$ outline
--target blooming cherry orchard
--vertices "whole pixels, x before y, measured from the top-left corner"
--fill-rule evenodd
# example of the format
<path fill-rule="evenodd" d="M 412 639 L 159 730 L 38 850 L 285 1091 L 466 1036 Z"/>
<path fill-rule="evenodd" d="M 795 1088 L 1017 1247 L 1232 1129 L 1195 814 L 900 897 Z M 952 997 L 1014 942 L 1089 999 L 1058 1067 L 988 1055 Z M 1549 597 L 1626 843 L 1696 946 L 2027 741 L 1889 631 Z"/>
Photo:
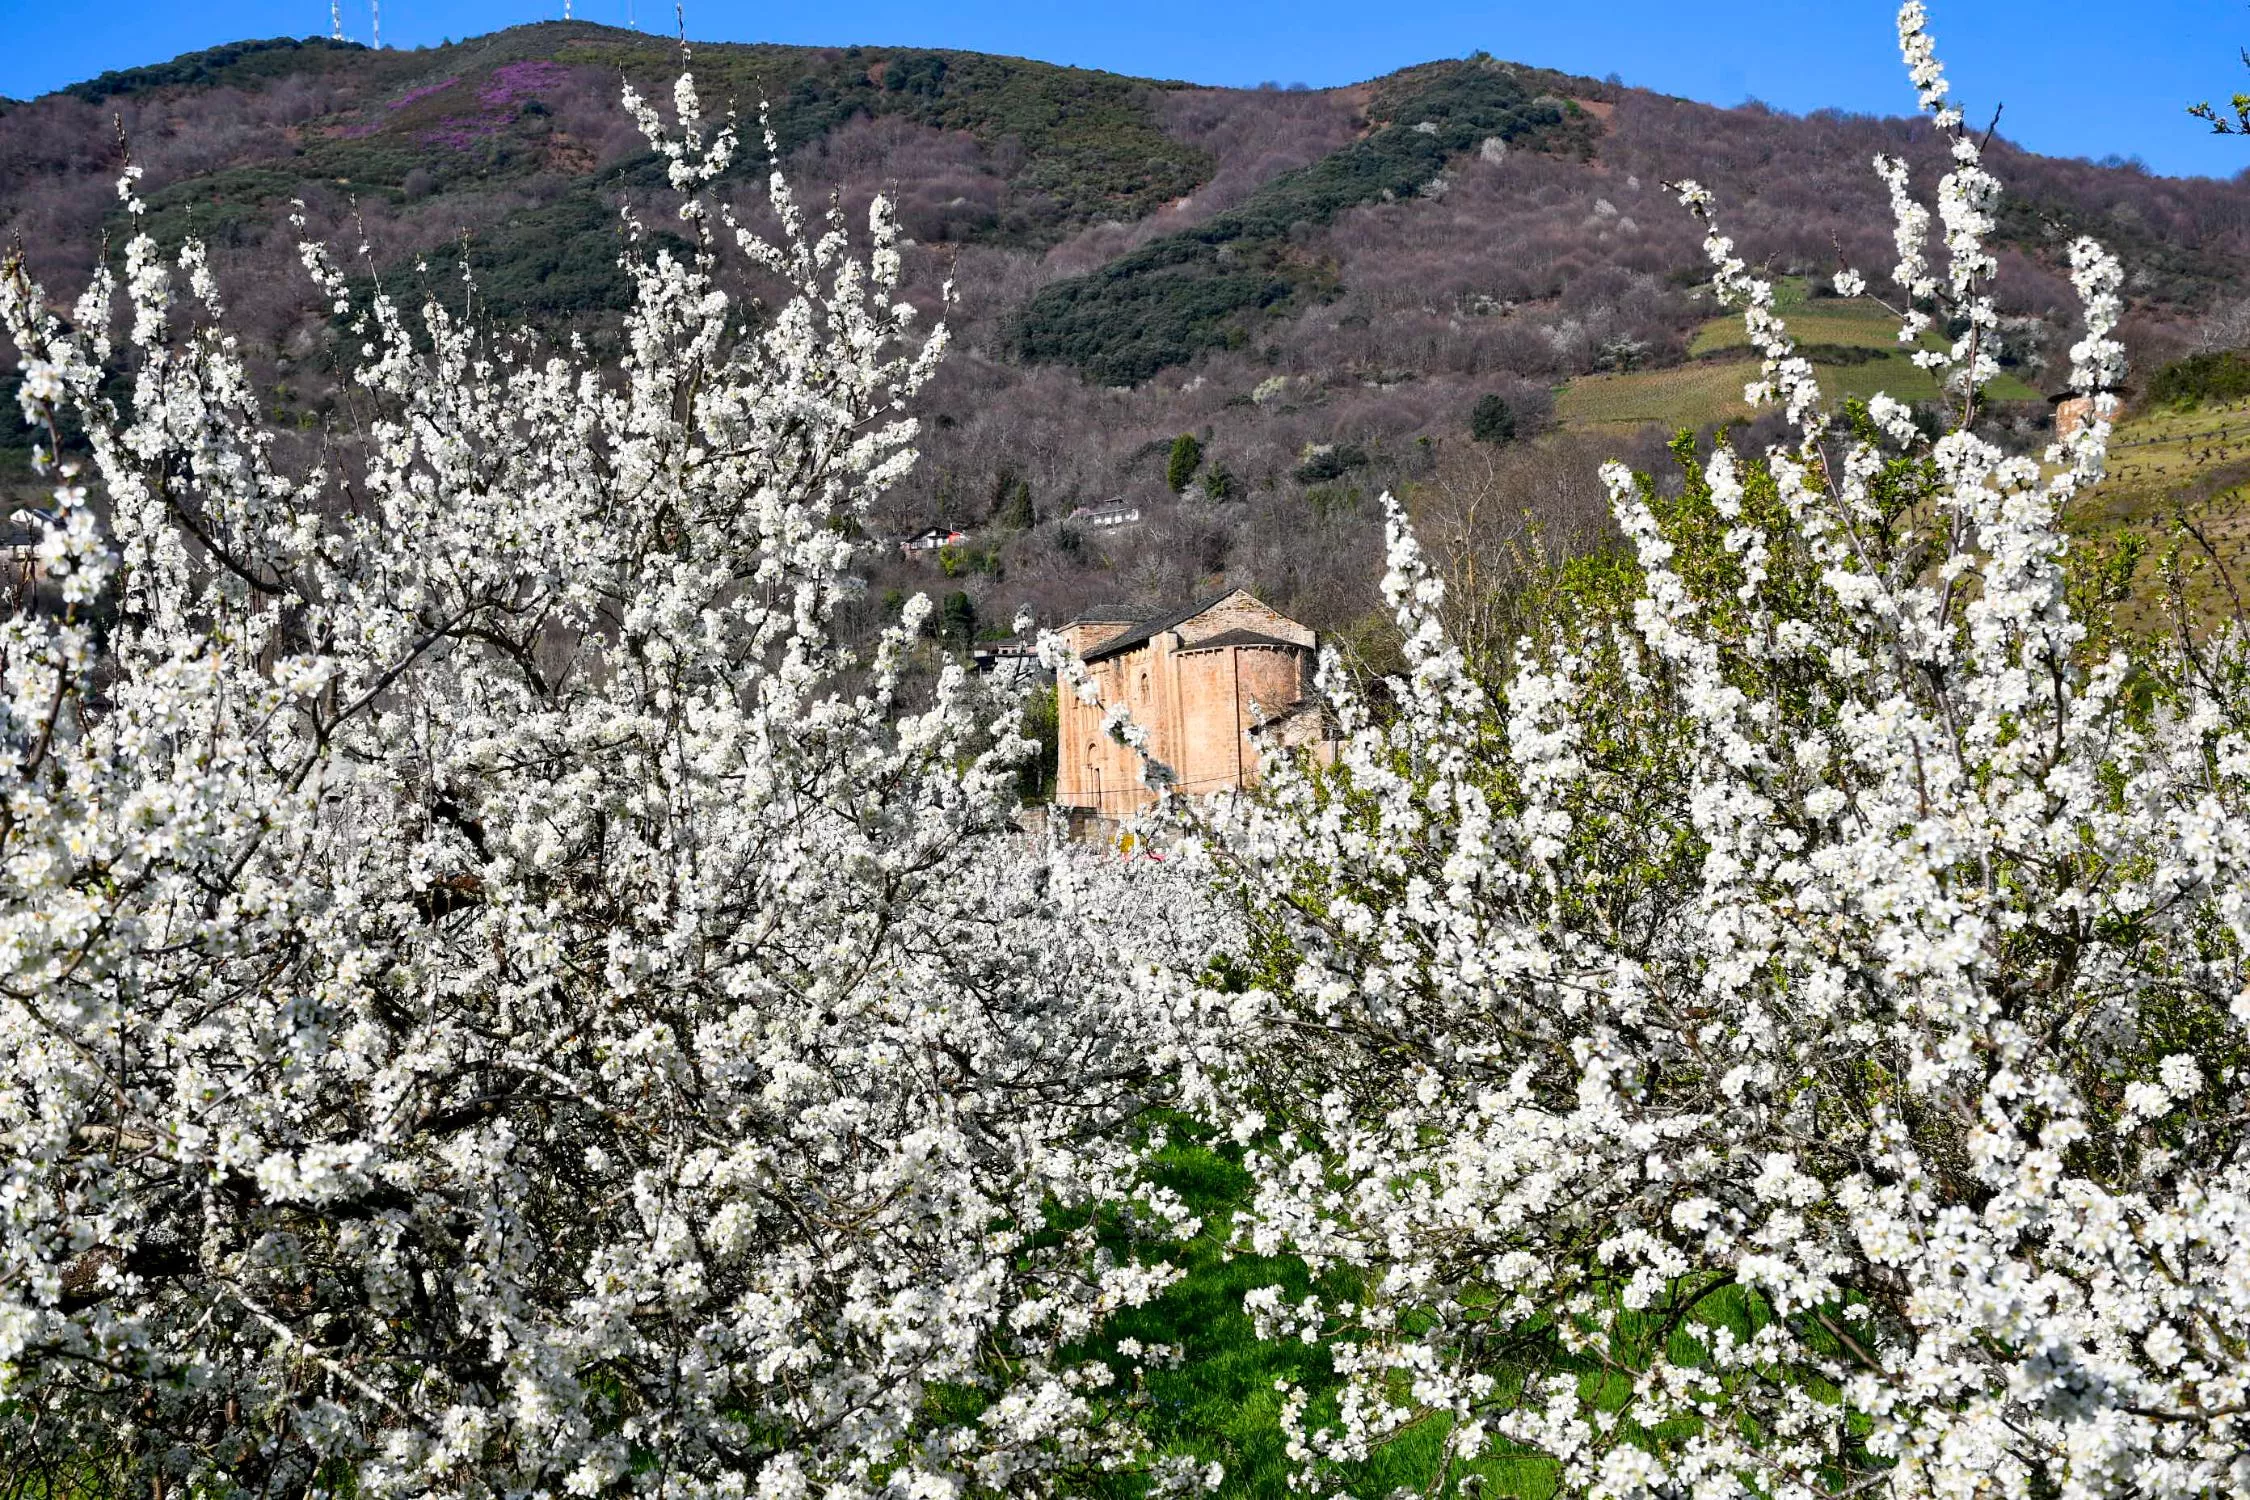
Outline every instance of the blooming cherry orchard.
<path fill-rule="evenodd" d="M 1139 1183 L 1132 1119 L 1161 1088 L 1190 1013 L 1118 956 L 1210 943 L 1159 868 L 1098 871 L 1009 835 L 1020 704 L 953 666 L 906 700 L 920 602 L 862 658 L 841 642 L 835 610 L 855 590 L 850 520 L 913 460 L 908 402 L 943 351 L 943 329 L 917 335 L 888 208 L 876 204 L 863 259 L 834 215 L 808 223 L 775 177 L 770 243 L 711 200 L 736 138 L 707 124 L 683 75 L 673 124 L 626 97 L 668 164 L 693 254 L 629 253 L 636 294 L 617 365 L 378 297 L 348 326 L 364 440 L 323 467 L 288 473 L 272 448 L 198 246 L 167 262 L 144 233 L 66 314 L 10 263 L 0 307 L 23 358 L 25 415 L 51 434 L 83 428 L 84 461 L 60 453 L 40 551 L 54 606 L 0 623 L 0 1048 L 0 1452 L 43 1493 L 441 1494 L 902 1495 L 1037 1491 L 1133 1457 L 1107 1367 L 1065 1357 L 1106 1309 L 1143 1300 L 1165 1277 L 1096 1248 L 1088 1204 L 1166 1232 L 1187 1226 L 1174 1200 Z M 305 268 L 341 320 L 360 305 L 324 248 L 304 246 Z M 727 264 L 783 292 L 756 306 L 721 289 Z"/>
<path fill-rule="evenodd" d="M 1829 407 L 1761 282 L 1715 226 L 1706 242 L 1719 291 L 1742 306 L 1765 369 L 1750 396 L 1783 406 L 1798 437 L 1759 458 L 1683 444 L 1684 494 L 1613 467 L 1606 475 L 1631 556 L 1568 569 L 1504 685 L 1473 682 L 1437 624 L 1438 587 L 1394 508 L 1387 584 L 1411 666 L 1381 713 L 1323 668 L 1344 736 L 1335 767 L 1273 766 L 1265 794 L 1219 812 L 1207 840 L 1253 912 L 1257 981 L 1236 996 L 1228 1059 L 1191 1079 L 1201 1113 L 1246 1145 L 1255 1202 L 1238 1229 L 1247 1248 L 1304 1255 L 1328 1290 L 1251 1298 L 1265 1330 L 1326 1345 L 1341 1388 L 1292 1387 L 1285 1411 L 1301 1485 L 1327 1493 L 1402 1434 L 1442 1434 L 1438 1487 L 1545 1454 L 1567 1495 L 1941 1494 L 2197 1496 L 2250 1490 L 2250 644 L 2238 631 L 2135 657 L 2095 648 L 2065 572 L 2064 506 L 2101 473 L 2121 372 L 2119 266 L 2091 241 L 2069 252 L 2085 318 L 2072 376 L 2094 416 L 2039 460 L 2008 456 L 1974 430 L 1991 359 L 1994 180 L 1910 2 L 1898 30 L 1920 103 L 1952 149 L 1932 214 L 1897 161 L 1877 162 L 1897 209 L 1900 339 L 1948 392 L 1949 431 L 1930 439 L 1895 400 Z M 1685 207 L 1716 224 L 1711 195 L 1680 183 Z"/>
<path fill-rule="evenodd" d="M 1012 831 L 1022 699 L 954 667 L 922 673 L 923 601 L 860 648 L 840 611 L 860 592 L 855 521 L 914 461 L 911 403 L 945 349 L 903 297 L 897 231 L 878 199 L 864 246 L 769 183 L 775 234 L 755 235 L 716 196 L 738 144 L 679 79 L 671 122 L 627 92 L 681 199 L 684 257 L 627 218 L 635 299 L 617 362 L 361 292 L 317 243 L 302 258 L 344 341 L 359 428 L 307 468 L 276 449 L 201 251 L 137 235 L 67 311 L 7 262 L 0 303 L 56 485 L 40 523 L 41 590 L 0 624 L 0 1481 L 34 1494 L 729 1497 L 1182 1494 L 1223 1482 L 1203 1457 L 1157 1456 L 1146 1378 L 1180 1350 L 1102 1327 L 1178 1275 L 1144 1246 L 1205 1228 L 1157 1176 L 1169 1133 L 1232 1144 L 1249 1182 L 1234 1249 L 1301 1261 L 1309 1279 L 1248 1297 L 1261 1334 L 1314 1347 L 1278 1392 L 1294 1484 L 1343 1494 L 1418 1442 L 1431 1491 L 1646 1495 L 2201 1496 L 2250 1486 L 2250 639 L 2238 630 L 2119 650 L 2060 528 L 2071 497 L 2101 477 L 2122 368 L 2120 266 L 2091 241 L 2069 251 L 2084 318 L 2073 374 L 2092 415 L 2036 461 L 1977 435 L 1995 331 L 1994 180 L 1910 2 L 1898 30 L 1919 100 L 1953 155 L 1931 207 L 1890 159 L 1900 343 L 1946 392 L 1940 436 L 1897 400 L 1831 405 L 1702 187 L 1676 185 L 1764 362 L 1751 397 L 1783 408 L 1796 438 L 1760 456 L 1681 441 L 1682 485 L 1605 471 L 1626 546 L 1546 580 L 1504 681 L 1477 679 L 1440 627 L 1441 591 L 1395 507 L 1386 587 L 1410 670 L 1379 696 L 1321 670 L 1341 738 L 1333 764 L 1277 758 L 1255 796 L 1163 805 L 1198 836 L 1162 863 L 1043 846 Z"/>

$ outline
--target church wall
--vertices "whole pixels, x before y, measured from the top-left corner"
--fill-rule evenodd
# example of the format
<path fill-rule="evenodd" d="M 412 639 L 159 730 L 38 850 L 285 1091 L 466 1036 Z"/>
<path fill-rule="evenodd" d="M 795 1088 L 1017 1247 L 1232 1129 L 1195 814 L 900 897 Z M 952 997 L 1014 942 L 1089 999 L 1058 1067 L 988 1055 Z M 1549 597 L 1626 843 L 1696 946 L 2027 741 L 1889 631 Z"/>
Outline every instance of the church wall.
<path fill-rule="evenodd" d="M 1098 704 L 1083 703 L 1065 683 L 1058 695 L 1058 767 L 1058 801 L 1095 808 L 1104 817 L 1125 816 L 1137 802 L 1138 767 L 1130 750 L 1111 739 L 1103 729 L 1107 706 L 1120 701 L 1128 683 L 1128 669 L 1142 653 L 1137 652 L 1095 664 L 1088 670 L 1101 696 Z"/>
<path fill-rule="evenodd" d="M 1299 643 L 1309 648 L 1315 644 L 1315 632 L 1282 615 L 1247 594 L 1236 594 L 1181 625 L 1179 633 L 1187 646 L 1239 628 Z"/>
<path fill-rule="evenodd" d="M 1104 817 L 1127 817 L 1153 800 L 1142 783 L 1142 762 L 1137 752 L 1111 738 L 1103 729 L 1109 705 L 1124 704 L 1136 724 L 1148 731 L 1151 754 L 1172 765 L 1178 740 L 1174 700 L 1167 681 L 1166 662 L 1170 653 L 1160 643 L 1156 649 L 1144 647 L 1090 665 L 1089 672 L 1100 693 L 1100 704 L 1086 704 L 1065 686 L 1058 694 L 1058 802 L 1095 808 Z"/>
<path fill-rule="evenodd" d="M 1184 788 L 1199 793 L 1256 782 L 1258 749 L 1249 732 L 1259 708 L 1270 718 L 1295 704 L 1304 694 L 1305 658 L 1300 652 L 1268 647 L 1227 647 L 1200 651 L 1189 649 L 1176 657 L 1182 707 L 1178 722 L 1185 726 L 1184 749 L 1178 763 Z"/>
<path fill-rule="evenodd" d="M 1127 818 L 1153 801 L 1143 784 L 1140 757 L 1102 732 L 1107 705 L 1122 704 L 1149 735 L 1151 753 L 1174 769 L 1185 792 L 1204 793 L 1256 779 L 1257 745 L 1248 735 L 1253 699 L 1272 716 L 1292 706 L 1308 692 L 1314 632 L 1240 593 L 1141 646 L 1088 667 L 1102 701 L 1085 704 L 1066 685 L 1058 694 L 1057 803 L 1091 809 L 1104 819 Z M 1197 652 L 1193 643 L 1239 628 L 1299 643 L 1305 650 L 1233 646 Z M 1082 654 L 1128 627 L 1106 622 L 1073 622 L 1065 636 Z"/>
<path fill-rule="evenodd" d="M 1180 718 L 1184 731 L 1179 770 L 1183 790 L 1202 795 L 1238 783 L 1238 771 L 1248 768 L 1247 752 L 1239 752 L 1232 666 L 1233 650 L 1220 649 L 1203 651 L 1189 650 L 1176 657 L 1181 707 Z"/>
<path fill-rule="evenodd" d="M 1310 691 L 1311 658 L 1303 653 L 1271 648 L 1238 648 L 1240 683 L 1239 721 L 1247 743 L 1249 730 L 1261 714 L 1272 720 L 1301 701 Z M 1245 751 L 1248 781 L 1256 781 L 1256 755 L 1253 743 Z"/>

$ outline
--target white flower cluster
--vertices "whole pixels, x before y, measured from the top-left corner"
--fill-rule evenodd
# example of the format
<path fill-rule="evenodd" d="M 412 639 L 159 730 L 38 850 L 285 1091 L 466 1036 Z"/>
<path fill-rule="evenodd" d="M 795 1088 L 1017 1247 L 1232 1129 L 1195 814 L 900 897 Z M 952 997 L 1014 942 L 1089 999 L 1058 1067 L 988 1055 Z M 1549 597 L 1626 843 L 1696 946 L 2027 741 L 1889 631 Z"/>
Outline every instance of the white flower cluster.
<path fill-rule="evenodd" d="M 1607 475 L 1635 566 L 1609 608 L 1558 599 L 1494 704 L 1468 684 L 1401 512 L 1392 510 L 1389 589 L 1410 664 L 1386 719 L 1325 676 L 1345 737 L 1335 766 L 1274 765 L 1265 797 L 1227 806 L 1210 830 L 1275 958 L 1236 1008 L 1227 1061 L 1191 1076 L 1196 1107 L 1247 1145 L 1255 1196 L 1245 1246 L 1304 1255 L 1329 1291 L 1250 1298 L 1264 1329 L 1326 1344 L 1342 1394 L 1291 1389 L 1285 1411 L 1303 1486 L 1328 1493 L 1400 1433 L 1442 1433 L 1441 1486 L 1531 1450 L 1558 1464 L 1562 1493 L 1608 1497 L 1850 1494 L 2181 1497 L 2250 1492 L 2250 647 L 2238 636 L 2143 661 L 2094 657 L 2065 599 L 2063 505 L 2100 470 L 2121 367 L 2117 263 L 2090 242 L 2070 252 L 2086 320 L 2073 377 L 2097 413 L 2041 462 L 2008 455 L 1970 430 L 1989 361 L 1992 181 L 1952 104 L 1917 2 L 1898 17 L 1911 78 L 1955 157 L 1932 219 L 1889 162 L 1912 345 L 1942 309 L 1968 332 L 1926 358 L 1958 400 L 1950 432 L 1928 439 L 1895 400 L 1831 412 L 1761 283 L 1715 230 L 1707 247 L 1766 364 L 1758 395 L 1784 404 L 1800 437 L 1753 464 L 1720 446 L 1673 499 L 1620 468 Z M 1932 273 L 1922 247 L 1940 224 L 1949 268 Z"/>
<path fill-rule="evenodd" d="M 277 458 L 195 245 L 169 263 L 143 234 L 65 319 L 13 262 L 0 277 L 0 313 L 26 361 L 26 416 L 83 427 L 91 470 L 62 469 L 40 550 L 50 597 L 0 622 L 0 1439 L 10 1466 L 116 1464 L 138 1493 L 837 1496 L 1034 1492 L 1131 1457 L 1108 1367 L 1067 1354 L 1099 1317 L 1164 1283 L 1095 1243 L 1094 1202 L 1162 1234 L 1193 1230 L 1176 1201 L 1141 1184 L 1128 1122 L 1161 1092 L 1197 997 L 1130 980 L 1133 954 L 1191 950 L 1200 913 L 1161 867 L 1099 869 L 1009 834 L 1020 702 L 951 666 L 911 705 L 901 697 L 923 600 L 863 658 L 840 643 L 834 611 L 856 588 L 851 522 L 914 459 L 902 404 L 929 378 L 945 336 L 914 334 L 889 208 L 875 204 L 864 261 L 834 214 L 810 233 L 777 178 L 773 244 L 688 197 L 694 252 L 627 259 L 637 294 L 616 367 L 357 294 L 318 244 L 303 259 L 356 346 L 357 438 L 334 434 L 329 467 L 291 474 Z M 683 191 L 709 185 L 734 149 L 731 128 L 706 137 L 684 77 L 675 133 L 632 100 Z M 726 257 L 780 294 L 755 307 L 722 289 Z M 112 356 L 128 367 L 130 396 L 108 399 Z"/>

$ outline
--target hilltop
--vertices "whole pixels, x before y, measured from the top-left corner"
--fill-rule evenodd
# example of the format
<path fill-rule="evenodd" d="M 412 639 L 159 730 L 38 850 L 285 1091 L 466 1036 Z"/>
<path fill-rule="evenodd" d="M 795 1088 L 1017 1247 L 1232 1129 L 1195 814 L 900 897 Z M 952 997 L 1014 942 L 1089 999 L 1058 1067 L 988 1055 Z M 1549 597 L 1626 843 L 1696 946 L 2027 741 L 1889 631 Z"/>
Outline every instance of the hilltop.
<path fill-rule="evenodd" d="M 1372 496 L 1388 485 L 1443 499 L 1490 490 L 1565 534 L 1601 524 L 1591 460 L 1614 451 L 1651 463 L 1668 428 L 1743 421 L 1747 352 L 1702 289 L 1700 234 L 1663 184 L 1687 176 L 1711 186 L 1744 253 L 1777 275 L 1820 368 L 1844 389 L 1930 396 L 1876 303 L 1824 295 L 1840 261 L 1867 270 L 1878 292 L 1893 256 L 1886 203 L 1867 162 L 1878 150 L 1906 156 L 1923 182 L 1944 170 L 1928 131 L 1908 120 L 1719 109 L 1477 54 L 1330 91 L 1223 90 L 944 49 L 698 45 L 692 61 L 706 103 L 768 117 L 785 171 L 811 202 L 832 191 L 855 216 L 877 190 L 899 202 L 916 296 L 935 314 L 949 278 L 957 349 L 928 402 L 923 465 L 871 526 L 900 536 L 934 523 L 964 534 L 943 552 L 885 565 L 877 589 L 933 587 L 960 595 L 951 618 L 967 634 L 1030 601 L 1052 618 L 1095 600 L 1155 604 L 1224 579 L 1324 628 L 1349 627 L 1370 608 Z M 621 80 L 665 99 L 677 53 L 644 33 L 549 22 L 411 53 L 288 39 L 220 47 L 0 108 L 0 222 L 59 296 L 118 234 L 118 126 L 138 162 L 158 239 L 203 238 L 275 398 L 274 421 L 306 444 L 348 442 L 349 410 L 329 360 L 336 329 L 294 270 L 287 207 L 302 198 L 312 228 L 360 258 L 361 283 L 461 298 L 466 263 L 483 313 L 601 342 L 624 303 L 619 206 L 633 204 L 662 232 L 663 173 L 617 101 Z M 2250 186 L 2040 158 L 1999 144 L 1992 164 L 2007 183 L 2000 431 L 2037 442 L 2074 335 L 2060 248 L 2082 231 L 2107 239 L 2133 269 L 2130 342 L 2144 370 L 2224 336 L 2250 259 Z M 1071 513 L 1119 499 L 1139 522 L 1097 532 Z M 768 162 L 750 150 L 725 190 L 750 203 Z M 1201 445 L 1183 494 L 1166 483 L 1180 435 Z M 0 460 L 23 479 L 24 440 L 11 430 Z"/>

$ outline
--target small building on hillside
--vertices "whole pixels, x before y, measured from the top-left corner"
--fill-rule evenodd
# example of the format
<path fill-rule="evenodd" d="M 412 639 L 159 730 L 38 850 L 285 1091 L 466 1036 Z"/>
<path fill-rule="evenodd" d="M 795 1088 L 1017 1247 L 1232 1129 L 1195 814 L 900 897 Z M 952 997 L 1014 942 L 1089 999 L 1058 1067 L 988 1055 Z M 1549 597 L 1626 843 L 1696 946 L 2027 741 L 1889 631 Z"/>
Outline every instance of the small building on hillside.
<path fill-rule="evenodd" d="M 1102 504 L 1078 507 L 1071 512 L 1069 520 L 1098 529 L 1110 530 L 1137 525 L 1142 518 L 1139 505 L 1124 499 L 1115 499 Z"/>
<path fill-rule="evenodd" d="M 1066 687 L 1058 695 L 1058 760 L 1055 803 L 1101 819 L 1127 818 L 1153 803 L 1136 753 L 1104 732 L 1106 710 L 1120 703 L 1149 736 L 1150 754 L 1174 770 L 1180 792 L 1202 794 L 1255 784 L 1261 745 L 1316 745 L 1325 740 L 1324 718 L 1313 699 L 1315 632 L 1264 605 L 1246 591 L 1235 588 L 1145 620 L 1085 616 L 1063 627 L 1065 638 L 1084 659 L 1100 690 L 1101 704 L 1086 704 Z"/>
<path fill-rule="evenodd" d="M 950 546 L 957 546 L 966 541 L 966 534 L 957 529 L 945 527 L 932 527 L 909 537 L 900 544 L 902 552 L 909 555 L 920 552 L 934 552 Z"/>
<path fill-rule="evenodd" d="M 1020 642 L 1003 641 L 976 644 L 971 650 L 971 665 L 980 674 L 993 677 L 1005 684 L 1014 685 L 1036 683 L 1049 675 L 1040 663 L 1036 646 Z"/>

